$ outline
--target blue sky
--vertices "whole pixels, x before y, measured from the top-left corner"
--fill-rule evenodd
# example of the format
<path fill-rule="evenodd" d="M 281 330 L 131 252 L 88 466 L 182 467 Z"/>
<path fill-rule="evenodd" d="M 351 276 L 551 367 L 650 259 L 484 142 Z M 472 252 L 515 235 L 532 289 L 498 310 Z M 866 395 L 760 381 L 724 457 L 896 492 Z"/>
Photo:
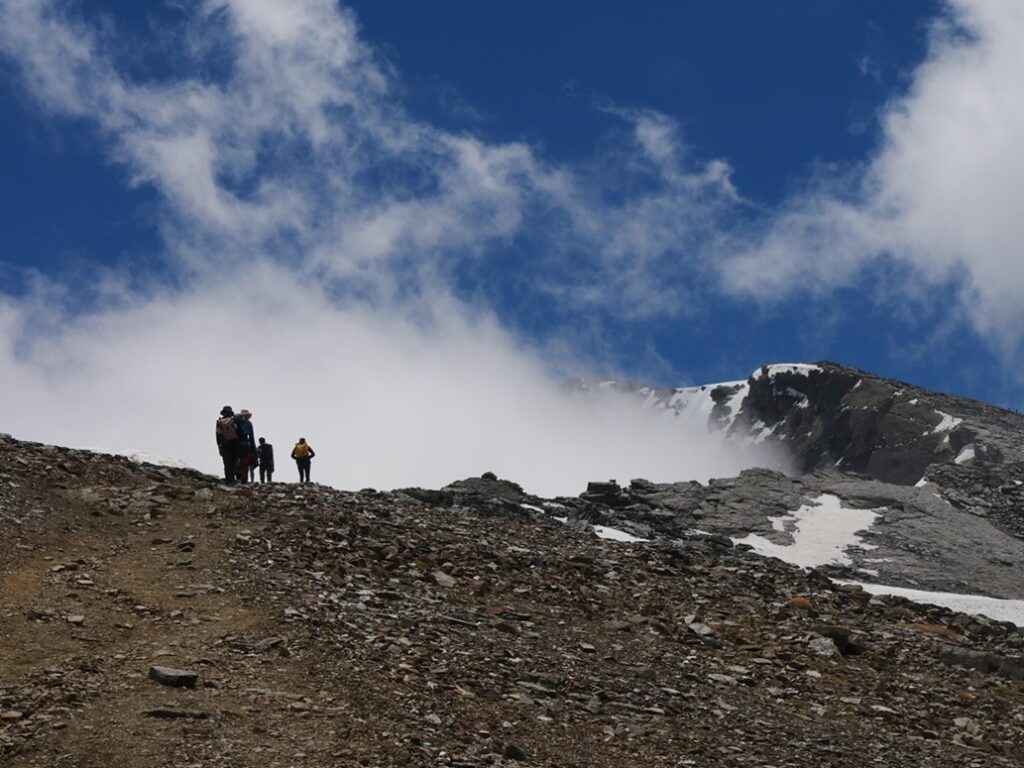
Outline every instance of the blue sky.
<path fill-rule="evenodd" d="M 230 284 L 249 297 L 225 353 L 253 370 L 297 365 L 323 379 L 318 359 L 278 360 L 279 349 L 299 345 L 279 329 L 309 324 L 309 312 L 287 307 L 320 306 L 324 347 L 375 321 L 384 345 L 408 331 L 443 350 L 502 349 L 509 370 L 541 369 L 548 378 L 591 372 L 673 386 L 741 378 L 763 362 L 829 359 L 943 390 L 1019 408 L 1023 270 L 1018 244 L 1022 109 L 1016 44 L 1024 16 L 1013 0 L 760 2 L 756 0 L 612 2 L 424 3 L 411 0 L 289 3 L 260 0 L 148 3 L 107 0 L 0 0 L 0 311 L 9 339 L 2 367 L 32 389 L 102 391 L 102 374 L 159 390 L 144 372 L 86 362 L 88 344 L 140 359 L 139 367 L 191 355 L 196 333 L 226 301 L 215 292 Z M 196 377 L 225 389 L 214 358 L 181 362 Z M 276 307 L 279 322 L 260 340 L 255 332 L 262 307 Z M 146 337 L 157 316 L 175 342 Z M 468 377 L 460 360 L 450 374 Z M 376 365 L 372 350 L 359 369 Z"/>

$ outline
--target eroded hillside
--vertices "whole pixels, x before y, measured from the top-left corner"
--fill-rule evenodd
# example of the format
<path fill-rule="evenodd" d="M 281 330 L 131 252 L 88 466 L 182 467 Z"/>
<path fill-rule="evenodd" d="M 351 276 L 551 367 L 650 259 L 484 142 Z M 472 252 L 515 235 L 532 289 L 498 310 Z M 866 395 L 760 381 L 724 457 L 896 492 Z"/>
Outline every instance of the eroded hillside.
<path fill-rule="evenodd" d="M 208 476 L 0 438 L 0 755 L 5 765 L 20 766 L 532 766 L 1012 766 L 1024 764 L 1024 638 L 1015 627 L 868 594 L 748 553 L 713 535 L 671 543 L 629 545 L 597 539 L 583 528 L 546 519 L 485 483 L 443 493 L 349 493 L 313 486 L 224 487 Z M 175 687 L 150 678 L 154 665 L 196 674 L 195 687 Z"/>

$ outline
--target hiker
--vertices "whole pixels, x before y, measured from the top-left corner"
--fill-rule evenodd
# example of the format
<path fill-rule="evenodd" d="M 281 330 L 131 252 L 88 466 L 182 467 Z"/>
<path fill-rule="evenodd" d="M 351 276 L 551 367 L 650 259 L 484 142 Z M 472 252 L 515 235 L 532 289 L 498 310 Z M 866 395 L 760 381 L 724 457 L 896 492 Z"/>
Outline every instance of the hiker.
<path fill-rule="evenodd" d="M 233 409 L 229 406 L 224 406 L 216 423 L 216 438 L 218 449 L 223 461 L 225 483 L 235 483 L 239 453 L 239 434 L 238 425 Z"/>
<path fill-rule="evenodd" d="M 257 450 L 259 466 L 260 480 L 261 483 L 272 482 L 272 476 L 274 469 L 274 461 L 273 446 L 266 442 L 265 438 L 260 437 Z"/>
<path fill-rule="evenodd" d="M 316 455 L 303 436 L 294 447 L 291 456 L 296 462 L 299 473 L 300 482 L 310 482 L 310 471 L 311 459 Z"/>
<path fill-rule="evenodd" d="M 243 409 L 236 418 L 239 438 L 238 447 L 238 465 L 237 470 L 239 482 L 244 484 L 248 483 L 250 476 L 250 468 L 256 456 L 256 446 L 250 411 Z"/>

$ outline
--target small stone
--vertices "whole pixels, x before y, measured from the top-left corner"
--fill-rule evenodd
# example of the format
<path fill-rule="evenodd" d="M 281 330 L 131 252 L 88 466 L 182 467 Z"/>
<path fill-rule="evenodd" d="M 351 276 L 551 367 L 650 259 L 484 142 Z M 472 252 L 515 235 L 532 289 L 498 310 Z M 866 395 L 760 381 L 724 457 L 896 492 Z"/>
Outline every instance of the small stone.
<path fill-rule="evenodd" d="M 689 624 L 688 625 L 688 629 L 701 637 L 708 637 L 714 635 L 714 631 L 706 624 L 701 622 L 694 622 Z"/>
<path fill-rule="evenodd" d="M 263 639 L 257 642 L 253 646 L 254 650 L 262 652 L 272 649 L 283 643 L 283 638 L 276 636 L 272 636 Z"/>
<path fill-rule="evenodd" d="M 809 648 L 815 653 L 824 657 L 835 657 L 841 654 L 835 643 L 832 639 L 825 637 L 815 637 L 808 644 Z"/>
<path fill-rule="evenodd" d="M 503 756 L 504 758 L 516 761 L 526 761 L 528 757 L 525 751 L 517 745 L 513 744 L 508 744 L 503 751 Z"/>
<path fill-rule="evenodd" d="M 957 729 L 972 735 L 976 736 L 981 734 L 981 726 L 977 721 L 967 717 L 959 717 L 954 719 L 954 724 Z"/>
<path fill-rule="evenodd" d="M 865 648 L 855 639 L 851 630 L 845 627 L 833 625 L 820 625 L 813 630 L 821 636 L 826 637 L 832 640 L 841 654 L 845 656 L 854 655 L 858 655 L 864 652 Z"/>
<path fill-rule="evenodd" d="M 591 644 L 587 643 L 583 642 L 585 643 L 580 643 L 580 647 L 584 652 L 589 653 L 596 653 L 596 648 Z"/>
<path fill-rule="evenodd" d="M 194 688 L 199 675 L 194 672 L 153 665 L 149 668 L 149 678 L 167 686 Z"/>
<path fill-rule="evenodd" d="M 432 574 L 437 584 L 445 589 L 454 587 L 457 581 L 456 579 L 443 571 L 437 570 Z"/>
<path fill-rule="evenodd" d="M 628 621 L 615 620 L 605 622 L 605 628 L 614 631 L 631 631 L 633 627 L 632 623 Z"/>
<path fill-rule="evenodd" d="M 13 710 L 9 710 L 0 712 L 0 720 L 7 721 L 21 720 L 24 716 L 24 712 Z"/>
<path fill-rule="evenodd" d="M 649 682 L 654 682 L 657 676 L 655 670 L 651 667 L 645 666 L 639 668 L 637 671 L 637 677 L 642 680 Z"/>
<path fill-rule="evenodd" d="M 85 617 L 81 615 L 68 615 L 66 621 L 71 624 L 77 626 L 84 625 Z"/>

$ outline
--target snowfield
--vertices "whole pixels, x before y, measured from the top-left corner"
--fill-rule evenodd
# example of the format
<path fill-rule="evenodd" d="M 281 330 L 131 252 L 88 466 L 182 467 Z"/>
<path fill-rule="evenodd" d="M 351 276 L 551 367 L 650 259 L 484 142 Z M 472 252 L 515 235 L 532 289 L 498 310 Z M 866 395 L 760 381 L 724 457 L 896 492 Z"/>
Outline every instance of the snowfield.
<path fill-rule="evenodd" d="M 837 583 L 855 584 L 870 594 L 900 596 L 917 603 L 935 605 L 970 615 L 983 615 L 998 621 L 1007 621 L 1024 628 L 1024 600 L 1015 600 L 992 598 L 983 596 L 924 591 L 874 584 L 841 581 Z"/>
<path fill-rule="evenodd" d="M 789 533 L 792 538 L 792 544 L 778 544 L 756 534 L 750 534 L 743 538 L 732 538 L 734 544 L 745 544 L 751 546 L 757 553 L 767 557 L 775 557 L 791 564 L 806 568 L 811 568 L 830 564 L 849 565 L 853 563 L 847 552 L 850 547 L 873 548 L 861 540 L 858 533 L 870 528 L 879 514 L 870 510 L 843 509 L 838 497 L 826 494 L 786 516 L 771 518 L 775 530 Z"/>

